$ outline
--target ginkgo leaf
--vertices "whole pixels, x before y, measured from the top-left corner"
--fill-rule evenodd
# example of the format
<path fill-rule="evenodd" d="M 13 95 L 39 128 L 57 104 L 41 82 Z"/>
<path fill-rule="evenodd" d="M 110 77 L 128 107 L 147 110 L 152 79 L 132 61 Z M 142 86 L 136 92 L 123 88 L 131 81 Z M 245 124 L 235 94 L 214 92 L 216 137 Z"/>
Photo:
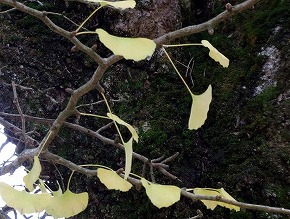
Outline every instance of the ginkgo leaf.
<path fill-rule="evenodd" d="M 25 186 L 31 193 L 34 189 L 33 183 L 34 184 L 37 179 L 38 181 L 39 176 L 41 172 L 41 165 L 38 156 L 34 156 L 34 163 L 32 168 L 29 173 L 25 176 L 23 178 L 24 184 L 25 182 Z"/>
<path fill-rule="evenodd" d="M 109 5 L 116 8 L 121 9 L 134 8 L 136 6 L 136 2 L 133 0 L 127 0 L 125 1 L 118 1 L 114 2 L 106 1 L 100 1 L 102 5 Z M 96 1 L 94 0 L 88 0 L 91 1 Z"/>
<path fill-rule="evenodd" d="M 195 188 L 194 191 L 194 193 L 198 195 L 215 196 L 219 196 L 226 199 L 234 201 L 236 201 L 233 197 L 228 194 L 223 188 L 219 189 L 205 188 Z M 240 207 L 222 202 L 218 201 L 205 200 L 201 200 L 206 206 L 209 209 L 214 210 L 217 205 L 238 211 L 240 211 Z"/>
<path fill-rule="evenodd" d="M 151 57 L 155 50 L 156 46 L 155 42 L 152 40 L 145 38 L 133 38 L 119 37 L 108 34 L 105 30 L 101 29 L 96 29 L 96 33 L 97 33 L 101 42 L 116 55 L 118 55 L 122 56 L 126 59 L 135 60 L 133 61 L 138 61 L 146 59 L 147 57 Z"/>
<path fill-rule="evenodd" d="M 121 177 L 114 171 L 102 168 L 98 168 L 97 173 L 97 175 L 100 180 L 108 189 L 112 189 L 119 190 L 125 192 L 129 190 L 132 186 L 133 185 Z"/>
<path fill-rule="evenodd" d="M 195 188 L 194 191 L 195 194 L 200 195 L 212 196 L 216 196 L 220 195 L 219 192 L 215 191 L 215 190 L 199 188 Z M 201 200 L 208 209 L 214 210 L 215 208 L 218 204 L 218 202 L 216 201 L 205 200 Z"/>
<path fill-rule="evenodd" d="M 123 125 L 127 127 L 131 133 L 134 140 L 138 143 L 138 138 L 139 138 L 137 133 L 135 129 L 132 127 L 134 126 L 132 126 L 121 119 L 116 115 L 109 113 L 107 113 L 107 116 L 111 119 L 115 121 L 121 125 Z"/>
<path fill-rule="evenodd" d="M 210 84 L 209 86 L 205 92 L 200 95 L 195 95 L 191 93 L 193 101 L 192 102 L 191 111 L 188 125 L 190 130 L 194 129 L 196 130 L 201 127 L 204 123 L 207 117 L 207 114 L 209 110 L 209 106 L 211 102 L 212 98 L 212 88 Z"/>
<path fill-rule="evenodd" d="M 129 138 L 131 139 L 129 141 L 124 143 L 125 153 L 125 174 L 124 179 L 127 179 L 131 171 L 132 162 L 133 152 L 133 148 L 132 146 L 133 142 L 133 138 Z"/>
<path fill-rule="evenodd" d="M 203 46 L 207 47 L 208 49 L 209 47 L 210 53 L 209 51 L 209 56 L 217 62 L 218 62 L 224 67 L 228 67 L 229 65 L 229 59 L 227 58 L 214 47 L 206 40 L 202 40 L 201 42 Z"/>
<path fill-rule="evenodd" d="M 65 193 L 59 195 L 59 191 L 56 192 L 50 203 L 46 208 L 46 212 L 50 215 L 51 215 L 55 218 L 70 217 L 75 215 L 85 210 L 88 204 L 88 193 L 86 192 L 80 193 L 78 194 L 71 192 L 68 188 Z"/>
<path fill-rule="evenodd" d="M 236 201 L 236 200 L 225 191 L 224 188 L 218 189 L 219 193 L 220 191 L 221 197 L 222 197 L 229 200 Z M 240 207 L 233 205 L 221 202 L 219 202 L 219 205 L 224 207 L 238 211 L 240 211 Z"/>
<path fill-rule="evenodd" d="M 109 5 L 116 8 L 121 9 L 134 8 L 136 6 L 136 2 L 133 0 L 118 1 L 114 2 L 98 0 L 87 0 L 90 2 L 99 3 L 104 6 L 107 5 Z"/>
<path fill-rule="evenodd" d="M 41 212 L 46 209 L 46 208 L 50 203 L 52 199 L 51 195 L 47 193 L 43 194 L 32 194 L 28 193 L 25 191 L 19 191 L 15 189 L 7 184 L 3 182 L 0 182 L 0 193 L 1 197 L 8 206 L 13 208 L 17 210 L 22 214 L 27 214 L 32 213 Z"/>
<path fill-rule="evenodd" d="M 181 189 L 175 186 L 169 185 L 165 185 L 155 184 L 149 183 L 146 179 L 142 178 L 141 177 L 141 182 L 145 189 L 146 189 L 146 193 L 149 198 L 154 205 L 159 208 L 166 207 L 173 205 L 176 202 L 180 200 L 180 197 Z"/>

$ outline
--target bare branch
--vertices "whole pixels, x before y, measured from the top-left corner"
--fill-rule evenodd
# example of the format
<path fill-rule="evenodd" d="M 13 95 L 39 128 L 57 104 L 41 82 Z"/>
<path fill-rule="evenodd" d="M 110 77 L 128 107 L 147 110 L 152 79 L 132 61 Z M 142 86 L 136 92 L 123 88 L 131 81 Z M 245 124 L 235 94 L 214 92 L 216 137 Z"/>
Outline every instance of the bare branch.
<path fill-rule="evenodd" d="M 248 0 L 234 6 L 232 6 L 231 10 L 226 10 L 215 17 L 211 19 L 206 22 L 196 25 L 186 27 L 163 35 L 154 40 L 157 45 L 160 46 L 163 44 L 167 43 L 174 40 L 175 39 L 183 37 L 197 33 L 202 32 L 214 27 L 218 24 L 228 19 L 234 15 L 248 9 L 252 7 L 258 2 L 261 0 Z"/>
<path fill-rule="evenodd" d="M 208 200 L 217 201 L 234 205 L 245 209 L 249 209 L 262 211 L 272 213 L 277 213 L 290 215 L 290 209 L 272 207 L 261 205 L 257 205 L 240 202 L 230 200 L 223 198 L 219 196 L 209 196 L 197 195 L 190 192 L 184 191 L 186 190 L 181 190 L 181 195 L 191 199 L 194 201 L 201 200 Z M 53 162 L 60 164 L 69 168 L 70 169 L 91 177 L 97 175 L 97 171 L 96 170 L 92 170 L 85 168 L 79 166 L 57 155 L 53 154 L 49 152 L 44 152 L 41 156 Z M 141 184 L 140 180 L 135 178 L 129 177 L 128 180 L 129 181 L 133 184 L 137 186 Z M 194 217 L 197 218 L 201 218 L 202 214 L 203 213 L 198 213 L 199 217 Z M 123 173 L 119 175 L 123 176 Z"/>
<path fill-rule="evenodd" d="M 193 193 L 182 190 L 180 194 L 184 196 L 190 198 L 194 201 L 199 200 L 207 200 L 218 201 L 238 206 L 244 209 L 249 209 L 262 211 L 271 213 L 275 213 L 286 214 L 290 215 L 290 209 L 272 207 L 261 205 L 250 204 L 241 202 L 234 201 L 223 198 L 222 198 L 219 196 L 206 196 L 193 194 Z"/>
<path fill-rule="evenodd" d="M 120 149 L 124 150 L 124 146 L 119 143 L 115 144 L 117 143 L 113 140 L 108 138 L 100 134 L 100 132 L 108 128 L 112 125 L 112 122 L 111 122 L 104 126 L 99 129 L 96 132 L 87 128 L 84 127 L 77 124 L 70 123 L 66 122 L 62 124 L 66 127 L 79 131 L 96 138 L 100 140 L 105 143 L 112 145 L 119 148 Z M 167 171 L 168 170 L 165 169 L 170 167 L 164 163 L 172 160 L 178 156 L 179 154 L 178 152 L 163 161 L 164 162 L 158 163 L 152 162 L 148 162 L 149 160 L 148 158 L 135 152 L 133 152 L 133 156 L 134 158 L 139 160 L 148 165 L 158 169 L 159 171 L 170 178 L 180 180 L 175 176 Z M 55 121 L 52 119 L 46 119 L 24 115 L 24 117 L 28 120 L 39 123 L 46 124 L 48 125 L 53 123 Z M 0 115 L 4 116 L 15 117 L 19 117 L 19 115 L 15 114 L 11 114 L 0 112 Z"/>
<path fill-rule="evenodd" d="M 1 117 L 0 118 L 0 123 L 6 128 L 10 130 L 14 133 L 21 133 L 21 129 L 7 121 Z M 27 141 L 28 139 L 27 144 L 27 146 L 32 147 L 30 148 L 35 147 L 39 145 L 39 142 L 27 135 L 26 134 Z"/>
<path fill-rule="evenodd" d="M 22 136 L 21 136 L 24 140 L 25 146 L 27 143 L 26 136 L 25 132 L 26 134 L 25 120 L 22 110 L 19 103 L 17 94 L 15 82 L 13 80 L 12 82 L 12 87 L 13 91 L 14 99 L 13 101 L 16 106 L 20 116 L 22 125 L 22 129 L 21 130 Z"/>

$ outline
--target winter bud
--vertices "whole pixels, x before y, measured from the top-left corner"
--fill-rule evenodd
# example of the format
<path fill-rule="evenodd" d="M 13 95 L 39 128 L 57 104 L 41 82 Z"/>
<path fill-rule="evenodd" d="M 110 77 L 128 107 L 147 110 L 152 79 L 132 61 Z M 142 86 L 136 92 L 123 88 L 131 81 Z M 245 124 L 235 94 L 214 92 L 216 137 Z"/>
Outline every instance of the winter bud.
<path fill-rule="evenodd" d="M 233 6 L 229 3 L 228 2 L 225 6 L 227 11 L 230 12 L 232 12 Z"/>
<path fill-rule="evenodd" d="M 69 88 L 66 88 L 65 91 L 70 94 L 73 94 L 73 89 Z"/>
<path fill-rule="evenodd" d="M 214 33 L 214 29 L 211 27 L 209 27 L 208 30 L 208 34 L 213 35 Z"/>
<path fill-rule="evenodd" d="M 79 49 L 75 46 L 74 45 L 71 49 L 71 52 L 77 52 L 78 50 Z"/>
<path fill-rule="evenodd" d="M 72 31 L 71 33 L 71 37 L 75 37 L 77 33 L 76 31 Z"/>
<path fill-rule="evenodd" d="M 95 51 L 96 51 L 97 47 L 97 44 L 95 44 L 90 48 Z"/>

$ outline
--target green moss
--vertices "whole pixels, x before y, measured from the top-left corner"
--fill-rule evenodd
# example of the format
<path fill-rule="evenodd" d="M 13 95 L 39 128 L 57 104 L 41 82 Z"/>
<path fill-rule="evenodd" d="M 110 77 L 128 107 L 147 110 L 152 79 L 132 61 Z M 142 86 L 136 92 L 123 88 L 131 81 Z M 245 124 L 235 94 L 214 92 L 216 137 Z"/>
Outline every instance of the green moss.
<path fill-rule="evenodd" d="M 281 18 L 289 20 L 289 16 L 288 16 L 290 4 L 289 1 L 279 0 L 268 0 L 258 6 L 258 10 L 254 13 L 248 14 L 250 12 L 239 15 L 236 19 L 240 21 L 243 26 L 246 38 L 245 40 L 252 44 L 256 43 L 257 39 L 260 41 L 262 40 L 265 41 L 270 34 L 273 28 L 274 28 L 278 25 L 285 26 L 287 22 L 285 20 L 281 20 Z"/>
<path fill-rule="evenodd" d="M 265 90 L 255 97 L 251 98 L 248 103 L 248 106 L 250 109 L 251 110 L 257 109 L 259 106 L 260 110 L 262 106 L 262 109 L 266 110 L 274 104 L 270 101 L 273 101 L 276 97 L 277 99 L 277 88 L 275 87 L 270 87 L 266 89 Z"/>

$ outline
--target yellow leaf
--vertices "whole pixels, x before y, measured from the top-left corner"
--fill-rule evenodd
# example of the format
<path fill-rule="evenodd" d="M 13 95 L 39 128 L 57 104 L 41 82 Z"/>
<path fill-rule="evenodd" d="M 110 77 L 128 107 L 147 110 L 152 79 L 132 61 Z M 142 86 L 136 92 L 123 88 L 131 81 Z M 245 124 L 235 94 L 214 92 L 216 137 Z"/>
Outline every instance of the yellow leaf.
<path fill-rule="evenodd" d="M 134 8 L 136 6 L 136 2 L 133 0 L 118 1 L 114 2 L 98 0 L 87 0 L 90 2 L 100 3 L 101 4 L 105 6 L 105 5 L 109 5 L 116 8 L 121 9 Z"/>
<path fill-rule="evenodd" d="M 199 195 L 212 196 L 216 197 L 217 196 L 221 196 L 221 197 L 229 200 L 236 201 L 233 197 L 228 194 L 223 188 L 219 189 L 205 188 L 195 188 L 194 191 L 195 194 Z M 205 200 L 201 200 L 206 206 L 209 209 L 214 210 L 217 205 L 238 211 L 240 211 L 240 207 L 222 202 L 218 201 Z"/>
<path fill-rule="evenodd" d="M 54 193 L 54 197 L 53 197 L 51 202 L 50 202 L 49 206 L 46 207 L 46 212 L 50 215 L 51 215 L 55 218 L 70 217 L 75 215 L 85 210 L 88 204 L 88 194 L 87 192 L 79 193 L 80 194 L 72 193 L 68 188 L 65 193 L 61 194 L 59 194 L 59 192 Z"/>
<path fill-rule="evenodd" d="M 229 65 L 229 59 L 227 58 L 214 47 L 206 40 L 202 40 L 201 42 L 203 46 L 208 48 L 210 49 L 209 56 L 217 62 L 218 62 L 224 67 L 228 67 Z"/>
<path fill-rule="evenodd" d="M 27 214 L 39 212 L 42 212 L 51 201 L 52 200 L 52 196 L 48 193 L 44 194 L 32 194 L 28 193 L 25 191 L 19 191 L 15 189 L 7 184 L 3 182 L 0 182 L 0 194 L 2 198 L 7 205 L 17 210 L 22 214 Z"/>
<path fill-rule="evenodd" d="M 145 187 L 147 196 L 148 196 L 151 201 L 155 206 L 159 208 L 166 207 L 173 205 L 176 202 L 180 200 L 180 197 L 181 189 L 175 186 L 167 185 L 153 184 L 148 182 L 146 179 L 142 178 L 141 177 L 141 182 L 144 187 Z"/>
<path fill-rule="evenodd" d="M 133 138 L 129 138 L 131 139 L 129 141 L 124 143 L 125 153 L 125 174 L 124 178 L 127 179 L 131 171 L 132 162 L 133 152 L 132 143 L 133 145 Z"/>
<path fill-rule="evenodd" d="M 47 193 L 47 191 L 44 183 L 43 180 L 39 179 L 39 185 L 38 186 L 42 193 Z"/>
<path fill-rule="evenodd" d="M 209 189 L 197 188 L 195 188 L 194 191 L 195 194 L 199 195 L 212 196 L 216 196 L 220 195 L 217 191 Z M 214 210 L 218 203 L 217 201 L 203 200 L 201 200 L 208 209 Z"/>
<path fill-rule="evenodd" d="M 102 2 L 108 5 L 112 6 L 116 8 L 122 9 L 133 8 L 136 6 L 136 2 L 131 0 L 126 0 L 128 1 L 115 1 L 117 2 L 102 1 Z"/>
<path fill-rule="evenodd" d="M 32 168 L 29 173 L 25 176 L 23 178 L 24 184 L 25 182 L 25 186 L 31 193 L 34 189 L 34 187 L 33 184 L 34 184 L 37 179 L 38 181 L 39 176 L 41 172 L 41 165 L 38 156 L 34 156 L 34 164 Z"/>
<path fill-rule="evenodd" d="M 132 186 L 132 184 L 125 180 L 121 177 L 114 171 L 102 168 L 98 168 L 97 173 L 97 175 L 100 180 L 108 189 L 112 189 L 119 190 L 125 192 L 129 190 Z"/>
<path fill-rule="evenodd" d="M 221 196 L 222 197 L 229 200 L 236 201 L 233 197 L 228 194 L 223 188 L 217 190 L 220 192 Z M 240 207 L 233 205 L 221 202 L 219 202 L 219 205 L 224 207 L 238 211 L 240 211 Z"/>
<path fill-rule="evenodd" d="M 210 84 L 208 88 L 203 94 L 199 95 L 197 95 L 191 94 L 193 99 L 190 116 L 188 125 L 190 130 L 194 129 L 196 130 L 201 127 L 204 123 L 207 117 L 207 114 L 209 110 L 209 106 L 211 102 L 212 98 L 212 88 Z"/>
<path fill-rule="evenodd" d="M 132 126 L 121 119 L 116 115 L 109 113 L 107 113 L 107 116 L 111 119 L 115 121 L 121 125 L 123 125 L 127 127 L 131 133 L 134 140 L 138 143 L 138 135 L 136 131 Z"/>
<path fill-rule="evenodd" d="M 151 57 L 155 50 L 156 46 L 155 42 L 152 40 L 145 38 L 134 38 L 118 37 L 108 34 L 105 30 L 101 29 L 96 29 L 96 32 L 99 36 L 100 41 L 109 49 L 116 55 L 118 55 L 122 56 L 126 59 L 130 59 L 136 61 L 138 61 L 146 59 L 147 57 Z"/>

